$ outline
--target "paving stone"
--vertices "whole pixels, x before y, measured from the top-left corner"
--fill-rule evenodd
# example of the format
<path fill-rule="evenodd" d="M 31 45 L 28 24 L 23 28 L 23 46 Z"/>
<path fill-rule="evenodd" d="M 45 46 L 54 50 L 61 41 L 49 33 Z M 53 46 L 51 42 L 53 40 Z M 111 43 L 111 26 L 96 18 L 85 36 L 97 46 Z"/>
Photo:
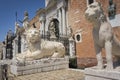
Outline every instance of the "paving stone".
<path fill-rule="evenodd" d="M 13 80 L 84 80 L 84 73 L 80 71 L 69 69 L 61 69 L 63 70 L 58 70 L 46 72 L 44 72 L 33 74 L 20 76 L 14 77 Z"/>

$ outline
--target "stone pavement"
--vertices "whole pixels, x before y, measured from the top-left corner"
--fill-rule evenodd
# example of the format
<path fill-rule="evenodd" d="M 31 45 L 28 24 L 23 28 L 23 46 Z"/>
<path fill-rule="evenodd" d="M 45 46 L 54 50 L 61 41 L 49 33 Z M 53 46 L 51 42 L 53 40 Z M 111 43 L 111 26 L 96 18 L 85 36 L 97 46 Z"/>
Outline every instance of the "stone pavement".
<path fill-rule="evenodd" d="M 84 80 L 84 72 L 79 70 L 65 69 L 63 69 L 61 70 L 52 71 L 48 72 L 44 72 L 33 74 L 21 76 L 17 76 L 11 79 L 12 80 Z"/>

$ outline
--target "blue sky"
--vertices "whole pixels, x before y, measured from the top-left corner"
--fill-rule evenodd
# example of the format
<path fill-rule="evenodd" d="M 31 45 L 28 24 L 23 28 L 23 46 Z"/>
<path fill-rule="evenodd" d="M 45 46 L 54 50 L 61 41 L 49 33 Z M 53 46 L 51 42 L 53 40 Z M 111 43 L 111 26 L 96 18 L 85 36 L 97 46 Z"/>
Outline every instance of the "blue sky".
<path fill-rule="evenodd" d="M 15 13 L 17 12 L 18 18 L 19 20 L 23 20 L 24 15 L 24 11 L 28 11 L 29 15 L 29 18 L 32 19 L 34 17 L 36 10 L 40 9 L 38 8 L 43 8 L 45 5 L 45 0 L 0 0 L 0 42 L 2 42 L 5 38 L 5 36 L 9 30 L 12 30 L 14 32 L 15 23 L 16 19 Z"/>

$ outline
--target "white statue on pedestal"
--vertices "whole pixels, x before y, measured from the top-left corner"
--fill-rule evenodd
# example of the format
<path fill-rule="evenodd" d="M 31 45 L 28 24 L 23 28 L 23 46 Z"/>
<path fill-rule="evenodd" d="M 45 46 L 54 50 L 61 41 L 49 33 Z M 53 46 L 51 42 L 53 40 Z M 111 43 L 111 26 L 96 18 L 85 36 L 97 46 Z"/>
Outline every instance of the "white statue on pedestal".
<path fill-rule="evenodd" d="M 29 21 L 29 15 L 27 11 L 24 12 L 24 13 L 23 26 L 25 30 L 25 31 L 29 29 L 30 28 Z"/>
<path fill-rule="evenodd" d="M 107 20 L 106 16 L 104 14 L 100 3 L 96 2 L 95 2 L 91 4 L 87 7 L 87 8 L 85 12 L 86 19 L 92 23 L 94 27 L 93 30 L 94 46 L 95 44 L 96 55 L 98 63 L 97 68 L 102 69 L 103 67 L 103 60 L 101 54 L 102 47 L 103 49 L 104 47 L 106 52 L 106 56 L 107 64 L 106 69 L 113 69 L 112 53 L 115 56 L 120 57 L 120 42 L 117 38 L 117 36 L 115 36 L 113 30 L 112 31 L 112 26 L 110 24 Z"/>
<path fill-rule="evenodd" d="M 28 50 L 20 54 L 17 54 L 14 59 L 16 59 L 18 61 L 23 62 L 27 60 L 33 60 L 40 59 L 45 57 L 49 57 L 56 58 L 63 57 L 65 54 L 65 48 L 63 44 L 59 42 L 45 41 L 41 41 L 40 32 L 40 31 L 35 28 L 30 28 L 26 33 L 26 38 L 28 46 Z"/>

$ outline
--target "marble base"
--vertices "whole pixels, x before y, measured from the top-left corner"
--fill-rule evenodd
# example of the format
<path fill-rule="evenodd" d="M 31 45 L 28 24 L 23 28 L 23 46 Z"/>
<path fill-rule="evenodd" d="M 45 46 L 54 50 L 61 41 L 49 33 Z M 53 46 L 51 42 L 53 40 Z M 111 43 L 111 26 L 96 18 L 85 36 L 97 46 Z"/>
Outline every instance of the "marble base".
<path fill-rule="evenodd" d="M 120 72 L 116 70 L 98 70 L 90 68 L 86 68 L 85 71 L 85 80 L 120 80 Z"/>
<path fill-rule="evenodd" d="M 64 58 L 60 58 L 48 59 L 49 58 L 37 60 L 31 61 L 27 61 L 23 64 L 25 65 L 16 65 L 14 64 L 10 65 L 10 69 L 11 73 L 17 76 L 19 75 L 23 75 L 35 73 L 41 72 L 50 71 L 56 70 L 69 68 L 69 61 L 68 57 Z"/>

